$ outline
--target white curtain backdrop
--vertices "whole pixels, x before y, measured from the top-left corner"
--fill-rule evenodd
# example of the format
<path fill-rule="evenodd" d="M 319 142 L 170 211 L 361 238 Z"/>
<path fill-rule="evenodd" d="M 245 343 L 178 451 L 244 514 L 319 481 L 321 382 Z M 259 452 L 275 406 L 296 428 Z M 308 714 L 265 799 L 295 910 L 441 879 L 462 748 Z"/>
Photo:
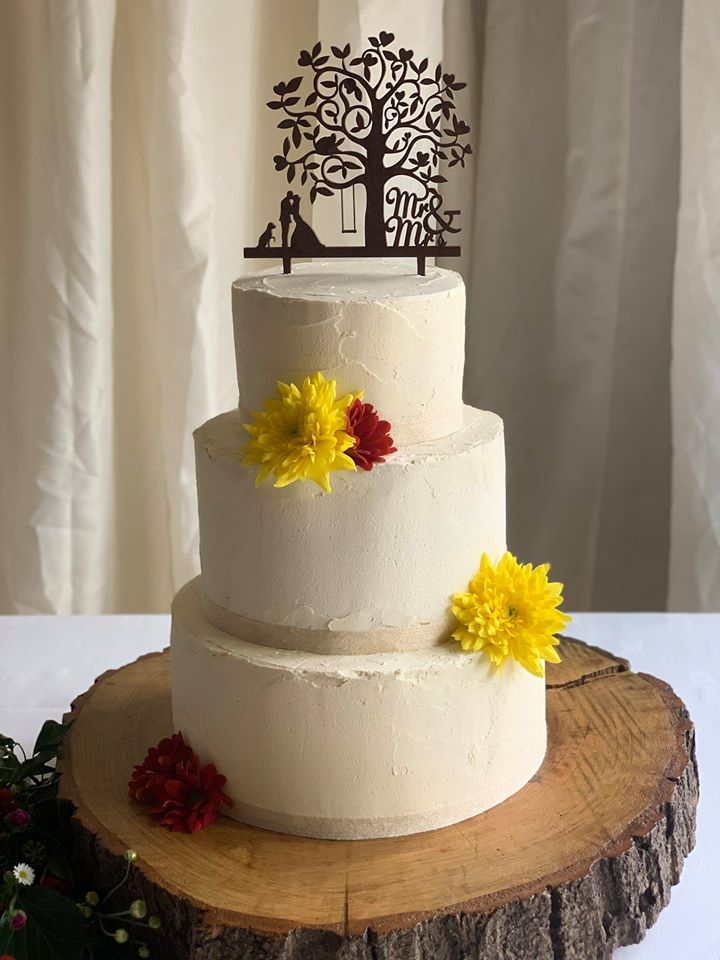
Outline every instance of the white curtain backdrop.
<path fill-rule="evenodd" d="M 683 150 L 673 333 L 673 437 L 674 441 L 670 605 L 673 609 L 720 610 L 720 98 L 720 13 L 714 0 L 693 0 L 687 3 L 684 25 L 682 103 Z"/>
<path fill-rule="evenodd" d="M 682 4 L 660 0 L 486 0 L 5 0 L 0 9 L 0 443 L 0 612 L 167 611 L 172 593 L 197 570 L 197 528 L 191 429 L 237 401 L 228 291 L 233 278 L 248 269 L 241 247 L 257 235 L 280 183 L 270 160 L 278 145 L 275 118 L 263 106 L 275 81 L 292 74 L 298 51 L 317 40 L 357 42 L 382 28 L 471 81 L 462 109 L 474 130 L 473 164 L 449 189 L 463 212 L 463 256 L 459 264 L 469 288 L 466 399 L 500 412 L 507 424 L 509 544 L 524 560 L 552 560 L 573 608 L 663 609 L 669 593 L 673 605 L 703 610 L 720 606 L 720 445 L 712 437 L 720 380 L 720 294 L 713 242 L 717 186 L 712 171 L 720 127 L 716 98 L 720 36 L 712 0 L 688 3 L 683 47 Z M 673 284 L 679 185 L 682 68 L 683 179 L 674 309 Z M 675 353 L 671 418 L 671 342 Z"/>

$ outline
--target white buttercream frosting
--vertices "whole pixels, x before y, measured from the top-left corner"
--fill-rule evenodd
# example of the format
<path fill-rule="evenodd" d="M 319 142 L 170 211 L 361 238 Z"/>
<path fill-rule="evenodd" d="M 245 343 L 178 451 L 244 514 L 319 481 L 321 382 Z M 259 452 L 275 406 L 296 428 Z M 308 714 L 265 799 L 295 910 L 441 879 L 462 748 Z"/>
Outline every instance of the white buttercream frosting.
<path fill-rule="evenodd" d="M 281 627 L 325 632 L 314 639 L 309 649 L 333 649 L 333 633 L 338 637 L 337 649 L 347 649 L 349 634 L 358 633 L 358 650 L 432 646 L 450 633 L 449 601 L 452 593 L 465 588 L 484 552 L 497 559 L 505 549 L 505 466 L 502 421 L 494 414 L 465 407 L 461 428 L 447 437 L 404 447 L 370 471 L 332 473 L 333 493 L 327 494 L 309 481 L 278 489 L 269 480 L 256 489 L 254 470 L 240 464 L 246 437 L 238 410 L 216 417 L 195 431 L 203 590 L 210 602 L 206 615 L 224 629 L 233 629 L 231 619 L 216 616 L 215 607 L 247 619 Z M 273 642 L 272 631 L 266 631 L 266 642 L 283 645 L 284 629 Z M 368 641 L 367 632 L 387 632 Z"/>
<path fill-rule="evenodd" d="M 364 389 L 366 398 L 393 427 L 393 435 L 399 443 L 442 436 L 456 430 L 461 423 L 465 295 L 460 275 L 437 267 L 428 267 L 427 277 L 418 277 L 412 268 L 393 260 L 364 261 L 351 260 L 307 263 L 294 266 L 292 275 L 283 275 L 278 269 L 237 280 L 233 286 L 233 313 L 240 405 L 245 417 L 274 394 L 277 381 L 298 382 L 316 370 L 337 381 L 340 394 Z"/>
<path fill-rule="evenodd" d="M 234 802 L 230 815 L 259 826 L 316 837 L 349 838 L 391 836 L 437 828 L 482 812 L 521 788 L 540 766 L 546 749 L 544 682 L 512 662 L 498 672 L 483 654 L 464 653 L 455 643 L 424 650 L 356 656 L 332 656 L 275 649 L 234 638 L 207 623 L 202 614 L 199 580 L 181 589 L 173 603 L 172 674 L 174 723 L 204 760 L 212 761 L 228 777 L 227 790 Z"/>
<path fill-rule="evenodd" d="M 458 275 L 431 266 L 424 278 L 397 261 L 295 264 L 289 277 L 276 270 L 237 281 L 232 288 L 240 409 L 216 417 L 195 431 L 202 575 L 179 591 L 172 606 L 173 721 L 204 760 L 213 761 L 227 777 L 233 817 L 262 827 L 315 837 L 358 838 L 392 836 L 438 828 L 484 811 L 521 788 L 541 765 L 546 743 L 544 682 L 511 661 L 499 672 L 482 653 L 466 653 L 451 640 L 450 594 L 465 589 L 483 552 L 498 559 L 505 549 L 505 466 L 502 421 L 493 414 L 461 406 L 465 291 Z M 255 471 L 240 464 L 248 437 L 241 424 L 274 393 L 277 380 L 298 382 L 317 370 L 337 380 L 340 394 L 360 389 L 390 423 L 399 450 L 369 472 L 333 472 L 331 495 L 309 481 L 275 489 L 270 480 L 255 488 Z"/>

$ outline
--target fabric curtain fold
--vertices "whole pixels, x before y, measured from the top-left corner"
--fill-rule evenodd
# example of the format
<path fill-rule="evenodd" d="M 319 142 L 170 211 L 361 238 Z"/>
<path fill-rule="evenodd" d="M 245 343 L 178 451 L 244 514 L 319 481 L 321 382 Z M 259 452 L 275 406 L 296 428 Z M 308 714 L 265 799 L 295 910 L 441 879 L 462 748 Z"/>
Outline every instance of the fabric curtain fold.
<path fill-rule="evenodd" d="M 720 410 L 720 178 L 720 104 L 716 95 L 720 78 L 720 22 L 716 5 L 709 0 L 697 0 L 686 4 L 684 20 L 682 106 L 683 154 L 674 301 L 672 386 L 673 390 L 673 493 L 669 608 L 676 610 L 720 610 L 720 434 L 717 427 Z"/>
<path fill-rule="evenodd" d="M 173 592 L 196 572 L 198 543 L 192 429 L 237 402 L 229 292 L 233 278 L 258 266 L 242 260 L 242 250 L 274 215 L 282 182 L 271 161 L 279 146 L 275 117 L 263 107 L 275 83 L 294 75 L 301 47 L 360 40 L 383 29 L 470 81 L 459 110 L 472 127 L 473 155 L 447 187 L 447 205 L 462 210 L 463 256 L 443 265 L 461 270 L 468 287 L 466 400 L 504 416 L 508 441 L 508 545 L 524 560 L 551 561 L 574 609 L 663 609 L 668 595 L 673 606 L 709 610 L 720 605 L 720 453 L 711 422 L 720 376 L 713 234 L 714 152 L 720 122 L 708 82 L 718 71 L 720 37 L 708 0 L 687 6 L 683 33 L 683 6 L 661 0 L 552 0 L 541 5 L 517 0 L 400 0 L 392 5 L 366 0 L 156 0 L 7 0 L 0 10 L 0 202 L 4 213 L 0 235 L 0 364 L 0 612 L 73 613 L 167 610 Z M 315 206 L 312 221 L 324 237 L 337 228 L 337 197 Z M 674 272 L 682 120 L 683 171 L 677 263 Z"/>

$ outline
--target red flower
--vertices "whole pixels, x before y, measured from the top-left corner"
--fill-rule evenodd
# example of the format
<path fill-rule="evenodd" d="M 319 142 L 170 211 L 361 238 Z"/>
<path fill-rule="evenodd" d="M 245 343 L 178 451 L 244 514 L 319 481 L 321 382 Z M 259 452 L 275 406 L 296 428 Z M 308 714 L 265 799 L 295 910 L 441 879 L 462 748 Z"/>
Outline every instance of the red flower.
<path fill-rule="evenodd" d="M 57 877 L 51 874 L 46 874 L 40 882 L 40 886 L 50 890 L 54 890 L 65 896 L 70 896 L 72 893 L 71 885 L 65 880 Z"/>
<path fill-rule="evenodd" d="M 27 827 L 31 819 L 30 814 L 25 810 L 18 808 L 7 814 L 7 821 L 13 826 L 21 829 Z"/>
<path fill-rule="evenodd" d="M 11 790 L 6 788 L 0 788 L 0 817 L 4 816 L 11 812 L 17 808 L 17 803 Z"/>
<path fill-rule="evenodd" d="M 213 764 L 202 766 L 198 757 L 184 740 L 181 733 L 161 741 L 157 746 L 150 749 L 143 763 L 135 767 L 128 786 L 130 798 L 150 806 L 150 813 L 157 817 L 160 824 L 173 831 L 196 832 L 214 821 L 220 806 L 232 804 L 230 800 L 222 791 L 227 779 L 219 774 Z"/>
<path fill-rule="evenodd" d="M 355 440 L 355 445 L 345 452 L 363 470 L 370 471 L 374 463 L 383 463 L 387 455 L 397 452 L 390 434 L 391 424 L 387 421 L 381 420 L 371 404 L 355 399 L 347 409 L 347 431 Z"/>
<path fill-rule="evenodd" d="M 215 820 L 219 809 L 223 805 L 231 805 L 231 800 L 222 792 L 227 779 L 218 773 L 214 764 L 201 765 L 195 755 L 191 760 L 178 764 L 174 777 L 165 779 L 156 789 L 157 804 L 150 811 L 159 817 L 159 823 L 173 832 L 183 831 L 194 833 L 204 828 Z"/>
<path fill-rule="evenodd" d="M 177 764 L 192 760 L 195 756 L 192 750 L 185 742 L 181 732 L 160 741 L 157 746 L 150 748 L 143 762 L 135 767 L 128 785 L 129 797 L 141 803 L 150 804 L 156 801 L 155 791 L 157 787 L 161 786 L 164 780 L 175 775 Z"/>

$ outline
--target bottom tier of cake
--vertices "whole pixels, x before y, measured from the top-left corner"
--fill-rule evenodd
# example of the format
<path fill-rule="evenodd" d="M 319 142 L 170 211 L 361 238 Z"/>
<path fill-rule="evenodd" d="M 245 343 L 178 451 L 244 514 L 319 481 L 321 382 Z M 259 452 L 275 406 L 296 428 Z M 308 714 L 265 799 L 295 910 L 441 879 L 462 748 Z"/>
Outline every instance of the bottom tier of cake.
<path fill-rule="evenodd" d="M 196 751 L 228 777 L 227 791 L 235 803 L 229 813 L 241 821 L 277 831 L 320 838 L 353 839 L 394 836 L 431 830 L 477 815 L 519 790 L 541 766 L 546 747 L 545 684 L 513 662 L 502 671 L 495 670 L 484 655 L 463 653 L 456 643 L 405 652 L 338 656 L 291 651 L 239 640 L 209 624 L 202 614 L 199 579 L 180 590 L 174 601 L 171 647 L 174 728 L 181 730 Z"/>

